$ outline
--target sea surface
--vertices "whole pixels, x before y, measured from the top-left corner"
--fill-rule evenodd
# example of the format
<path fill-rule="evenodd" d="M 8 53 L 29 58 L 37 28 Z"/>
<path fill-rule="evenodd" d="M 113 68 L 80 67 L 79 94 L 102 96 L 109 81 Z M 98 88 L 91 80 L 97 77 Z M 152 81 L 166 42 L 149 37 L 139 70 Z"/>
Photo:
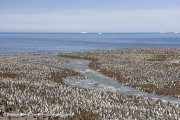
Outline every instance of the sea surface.
<path fill-rule="evenodd" d="M 180 33 L 0 33 L 0 52 L 21 52 L 42 51 L 74 51 L 99 50 L 107 50 L 123 48 L 180 48 Z"/>

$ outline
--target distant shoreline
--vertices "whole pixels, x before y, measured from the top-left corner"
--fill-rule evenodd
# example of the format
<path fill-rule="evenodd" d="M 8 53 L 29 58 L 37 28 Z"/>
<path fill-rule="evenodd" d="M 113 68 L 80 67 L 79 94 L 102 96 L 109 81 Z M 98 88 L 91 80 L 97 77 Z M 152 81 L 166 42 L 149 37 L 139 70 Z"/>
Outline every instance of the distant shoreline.
<path fill-rule="evenodd" d="M 33 55 L 46 54 L 50 54 L 54 53 L 52 54 L 61 53 L 84 53 L 89 52 L 104 51 L 110 51 L 125 50 L 140 49 L 180 49 L 180 47 L 169 48 L 167 47 L 168 48 L 162 47 L 164 48 L 124 48 L 108 49 L 102 49 L 86 50 L 79 50 L 75 51 L 71 50 L 69 51 L 63 50 L 65 51 L 59 50 L 55 50 L 39 51 L 0 51 L 0 57 L 2 53 L 3 54 L 5 55 L 12 54 L 10 55 L 14 54 L 20 54 Z"/>

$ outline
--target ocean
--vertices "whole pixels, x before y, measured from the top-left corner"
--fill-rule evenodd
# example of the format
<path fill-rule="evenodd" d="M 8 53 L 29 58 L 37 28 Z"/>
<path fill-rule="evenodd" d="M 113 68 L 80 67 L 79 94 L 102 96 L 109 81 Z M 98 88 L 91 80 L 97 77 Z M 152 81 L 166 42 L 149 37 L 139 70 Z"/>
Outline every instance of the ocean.
<path fill-rule="evenodd" d="M 109 50 L 123 48 L 180 48 L 180 33 L 0 33 L 0 52 L 23 52 L 44 51 L 78 51 L 99 50 Z"/>

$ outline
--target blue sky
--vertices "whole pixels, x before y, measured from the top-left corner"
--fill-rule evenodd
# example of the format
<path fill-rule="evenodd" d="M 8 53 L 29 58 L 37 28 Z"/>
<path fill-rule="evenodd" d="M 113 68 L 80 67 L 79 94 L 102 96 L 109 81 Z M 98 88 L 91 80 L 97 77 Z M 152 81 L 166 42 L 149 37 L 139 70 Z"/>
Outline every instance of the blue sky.
<path fill-rule="evenodd" d="M 0 32 L 80 32 L 84 31 L 89 32 L 156 32 L 160 31 L 169 32 L 180 32 L 180 0 L 0 0 Z"/>

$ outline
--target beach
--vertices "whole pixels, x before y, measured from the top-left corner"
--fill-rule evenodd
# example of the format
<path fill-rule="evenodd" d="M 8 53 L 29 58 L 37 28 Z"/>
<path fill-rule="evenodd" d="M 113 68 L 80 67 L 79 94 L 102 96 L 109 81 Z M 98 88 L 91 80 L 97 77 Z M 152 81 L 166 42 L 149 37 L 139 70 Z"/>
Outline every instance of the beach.
<path fill-rule="evenodd" d="M 5 0 L 0 2 L 0 120 L 180 120 L 180 0 L 162 0 L 152 1 L 138 0 L 134 1 L 126 0 L 78 0 L 74 1 L 64 0 Z"/>
<path fill-rule="evenodd" d="M 152 49 L 141 48 L 137 49 L 102 50 L 93 51 L 79 52 L 44 52 L 16 53 L 0 53 L 0 111 L 1 115 L 0 119 L 23 119 L 73 119 L 122 119 L 180 119 L 180 108 L 178 102 L 164 101 L 160 99 L 156 99 L 140 96 L 117 93 L 110 89 L 106 90 L 102 89 L 91 88 L 79 87 L 68 83 L 67 81 L 76 81 L 73 83 L 85 83 L 93 78 L 88 78 L 87 74 L 79 68 L 75 69 L 74 68 L 82 64 L 85 59 L 88 63 L 86 69 L 90 70 L 89 74 L 101 74 L 102 77 L 108 77 L 118 81 L 116 84 L 120 84 L 134 88 L 139 89 L 138 91 L 144 91 L 156 95 L 170 96 L 178 101 L 180 93 L 179 69 L 180 65 L 179 60 L 180 56 L 179 55 L 180 49 L 170 48 L 172 49 L 160 49 L 154 48 Z"/>

